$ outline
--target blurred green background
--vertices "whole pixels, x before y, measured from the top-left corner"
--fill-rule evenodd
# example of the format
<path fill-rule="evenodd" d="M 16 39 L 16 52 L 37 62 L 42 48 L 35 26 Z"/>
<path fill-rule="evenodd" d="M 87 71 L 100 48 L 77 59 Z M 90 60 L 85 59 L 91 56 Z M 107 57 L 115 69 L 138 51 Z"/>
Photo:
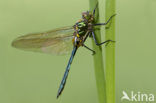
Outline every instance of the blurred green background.
<path fill-rule="evenodd" d="M 49 30 L 59 27 L 68 26 L 73 25 L 77 20 L 81 18 L 81 12 L 89 10 L 89 6 L 88 0 L 68 0 L 64 1 L 56 0 L 0 0 L 0 103 L 98 103 L 95 79 L 94 74 L 93 62 L 91 52 L 83 48 L 80 48 L 77 53 L 72 64 L 71 69 L 64 92 L 58 100 L 56 98 L 57 91 L 70 55 L 62 56 L 49 55 L 45 54 L 24 51 L 13 48 L 10 45 L 12 40 L 21 35 L 29 33 L 38 32 Z M 117 14 L 116 19 L 116 103 L 121 103 L 122 92 L 123 90 L 129 92 L 131 91 L 145 93 L 152 93 L 156 95 L 156 84 L 155 80 L 156 76 L 156 28 L 156 0 L 117 0 L 116 5 L 116 10 Z M 100 18 L 101 22 L 105 21 L 105 0 L 99 0 Z M 101 27 L 102 36 L 104 41 L 104 27 Z M 86 43 L 91 47 L 90 39 Z"/>

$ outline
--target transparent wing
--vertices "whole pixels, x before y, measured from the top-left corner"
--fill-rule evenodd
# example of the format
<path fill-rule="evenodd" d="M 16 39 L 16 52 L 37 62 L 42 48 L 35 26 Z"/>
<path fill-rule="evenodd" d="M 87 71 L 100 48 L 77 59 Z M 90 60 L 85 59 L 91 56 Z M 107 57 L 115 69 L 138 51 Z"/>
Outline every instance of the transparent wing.
<path fill-rule="evenodd" d="M 61 55 L 62 54 L 67 54 L 71 51 L 73 47 L 72 40 L 74 30 L 71 26 L 69 27 L 65 27 L 56 29 L 46 32 L 40 33 L 28 34 L 17 38 L 12 42 L 12 46 L 16 48 L 17 48 L 30 51 L 41 52 L 45 53 Z"/>

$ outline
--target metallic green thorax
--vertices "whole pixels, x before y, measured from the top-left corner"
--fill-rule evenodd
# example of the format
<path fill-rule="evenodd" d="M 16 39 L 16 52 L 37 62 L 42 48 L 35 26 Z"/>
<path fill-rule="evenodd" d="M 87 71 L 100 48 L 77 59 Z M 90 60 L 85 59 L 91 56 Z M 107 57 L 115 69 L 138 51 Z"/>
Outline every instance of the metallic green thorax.
<path fill-rule="evenodd" d="M 77 26 L 78 28 L 78 34 L 81 36 L 85 35 L 87 28 L 87 23 L 86 25 L 84 21 L 80 21 L 82 22 L 79 22 Z"/>

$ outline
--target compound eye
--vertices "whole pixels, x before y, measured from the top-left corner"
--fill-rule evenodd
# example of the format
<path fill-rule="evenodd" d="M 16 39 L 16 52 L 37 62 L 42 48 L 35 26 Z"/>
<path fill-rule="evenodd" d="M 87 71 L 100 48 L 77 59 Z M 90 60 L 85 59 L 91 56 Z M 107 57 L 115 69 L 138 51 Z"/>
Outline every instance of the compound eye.
<path fill-rule="evenodd" d="M 88 15 L 88 13 L 87 12 L 83 12 L 82 14 L 82 18 L 86 19 Z"/>

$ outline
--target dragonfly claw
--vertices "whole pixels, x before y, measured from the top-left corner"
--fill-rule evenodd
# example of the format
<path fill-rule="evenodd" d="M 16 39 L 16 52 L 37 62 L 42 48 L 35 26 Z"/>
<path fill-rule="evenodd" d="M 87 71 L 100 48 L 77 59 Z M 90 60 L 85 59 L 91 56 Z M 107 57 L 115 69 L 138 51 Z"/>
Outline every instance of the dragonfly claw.
<path fill-rule="evenodd" d="M 117 42 L 113 40 L 107 40 L 107 42 L 105 46 L 106 46 L 111 42 Z"/>
<path fill-rule="evenodd" d="M 93 51 L 92 55 L 95 55 L 96 53 L 97 52 Z"/>

